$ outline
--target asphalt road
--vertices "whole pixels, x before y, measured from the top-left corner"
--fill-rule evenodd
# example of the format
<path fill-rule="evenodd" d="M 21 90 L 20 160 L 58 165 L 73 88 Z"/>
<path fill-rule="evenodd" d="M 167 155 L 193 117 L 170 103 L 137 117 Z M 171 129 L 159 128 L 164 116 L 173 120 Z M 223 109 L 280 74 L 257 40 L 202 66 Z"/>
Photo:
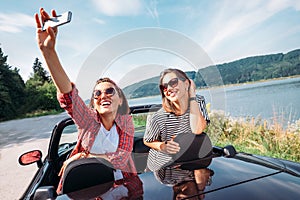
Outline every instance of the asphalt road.
<path fill-rule="evenodd" d="M 50 138 L 53 129 L 57 122 L 69 116 L 65 113 L 62 113 L 57 115 L 52 115 L 37 117 L 22 119 L 8 121 L 0 123 L 0 149 L 11 146 L 15 144 L 19 144 L 30 141 L 38 139 L 46 138 Z"/>
<path fill-rule="evenodd" d="M 0 196 L 0 200 L 15 199 L 19 199 L 22 195 L 38 168 L 36 164 L 25 166 L 19 165 L 18 160 L 19 156 L 24 153 L 33 150 L 38 149 L 42 151 L 44 160 L 46 155 L 50 137 L 53 129 L 56 123 L 65 118 L 68 117 L 66 113 L 61 114 L 16 120 L 7 121 L 0 123 Z"/>

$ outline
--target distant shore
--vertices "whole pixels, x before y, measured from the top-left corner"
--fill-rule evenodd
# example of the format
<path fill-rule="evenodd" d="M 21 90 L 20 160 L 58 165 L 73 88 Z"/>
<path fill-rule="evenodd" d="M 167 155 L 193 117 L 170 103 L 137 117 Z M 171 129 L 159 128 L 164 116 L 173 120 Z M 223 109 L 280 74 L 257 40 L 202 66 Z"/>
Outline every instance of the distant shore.
<path fill-rule="evenodd" d="M 253 84 L 265 82 L 280 80 L 282 80 L 294 78 L 299 78 L 300 76 L 300 75 L 293 75 L 295 76 L 283 77 L 276 78 L 270 79 L 264 79 L 256 81 L 247 82 L 241 83 L 225 84 L 220 86 L 213 86 L 204 88 L 200 88 L 199 91 L 204 90 L 212 89 L 225 88 L 231 87 L 238 86 L 246 84 Z"/>

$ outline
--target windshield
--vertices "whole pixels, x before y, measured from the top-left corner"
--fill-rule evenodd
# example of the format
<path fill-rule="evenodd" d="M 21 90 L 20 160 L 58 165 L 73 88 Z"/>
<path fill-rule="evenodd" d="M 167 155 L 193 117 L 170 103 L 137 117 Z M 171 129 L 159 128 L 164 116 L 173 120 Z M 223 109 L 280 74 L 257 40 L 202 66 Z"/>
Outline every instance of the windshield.
<path fill-rule="evenodd" d="M 66 127 L 65 127 L 62 133 L 59 143 L 59 151 L 61 147 L 63 147 L 68 144 L 72 144 L 76 142 L 78 132 L 77 128 L 75 124 L 71 125 L 70 125 Z"/>

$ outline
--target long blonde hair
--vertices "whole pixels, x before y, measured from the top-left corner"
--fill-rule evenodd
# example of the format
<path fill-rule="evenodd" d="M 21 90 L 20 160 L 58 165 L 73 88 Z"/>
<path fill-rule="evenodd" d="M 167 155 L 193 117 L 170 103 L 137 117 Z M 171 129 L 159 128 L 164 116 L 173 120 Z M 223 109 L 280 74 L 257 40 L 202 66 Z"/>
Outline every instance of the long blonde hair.
<path fill-rule="evenodd" d="M 176 74 L 177 78 L 178 78 L 183 81 L 189 80 L 189 88 L 190 86 L 190 80 L 186 74 L 186 73 L 181 70 L 173 68 L 168 68 L 161 72 L 160 76 L 159 85 L 160 91 L 162 98 L 162 106 L 165 110 L 167 112 L 173 113 L 177 114 L 177 110 L 176 110 L 174 105 L 171 101 L 167 99 L 161 86 L 162 84 L 163 79 L 167 73 L 172 73 Z"/>

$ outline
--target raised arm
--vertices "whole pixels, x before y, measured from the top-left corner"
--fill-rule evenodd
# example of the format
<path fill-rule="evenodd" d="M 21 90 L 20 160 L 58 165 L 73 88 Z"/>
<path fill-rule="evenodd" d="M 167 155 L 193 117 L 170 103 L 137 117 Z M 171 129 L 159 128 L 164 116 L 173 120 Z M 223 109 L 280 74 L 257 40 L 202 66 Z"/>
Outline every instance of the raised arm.
<path fill-rule="evenodd" d="M 44 32 L 42 29 L 42 25 L 44 21 L 50 18 L 50 17 L 46 11 L 42 8 L 40 10 L 40 19 L 38 14 L 35 14 L 35 17 L 37 29 L 36 35 L 37 33 L 37 42 L 40 49 L 44 58 L 52 78 L 56 86 L 58 91 L 62 93 L 67 93 L 71 91 L 72 90 L 72 86 L 68 76 L 67 75 L 60 62 L 57 54 L 55 48 L 56 38 L 58 30 L 57 28 L 53 28 L 49 27 Z M 55 9 L 51 11 L 53 17 L 57 15 L 56 14 Z"/>
<path fill-rule="evenodd" d="M 196 91 L 196 86 L 194 82 L 191 79 L 191 85 L 189 91 L 189 93 L 190 99 L 194 99 L 192 100 L 190 100 L 190 123 L 191 129 L 194 134 L 201 134 L 204 130 L 205 129 L 207 124 L 205 119 L 203 115 L 201 114 L 198 102 L 195 100 L 196 94 L 195 89 Z"/>

